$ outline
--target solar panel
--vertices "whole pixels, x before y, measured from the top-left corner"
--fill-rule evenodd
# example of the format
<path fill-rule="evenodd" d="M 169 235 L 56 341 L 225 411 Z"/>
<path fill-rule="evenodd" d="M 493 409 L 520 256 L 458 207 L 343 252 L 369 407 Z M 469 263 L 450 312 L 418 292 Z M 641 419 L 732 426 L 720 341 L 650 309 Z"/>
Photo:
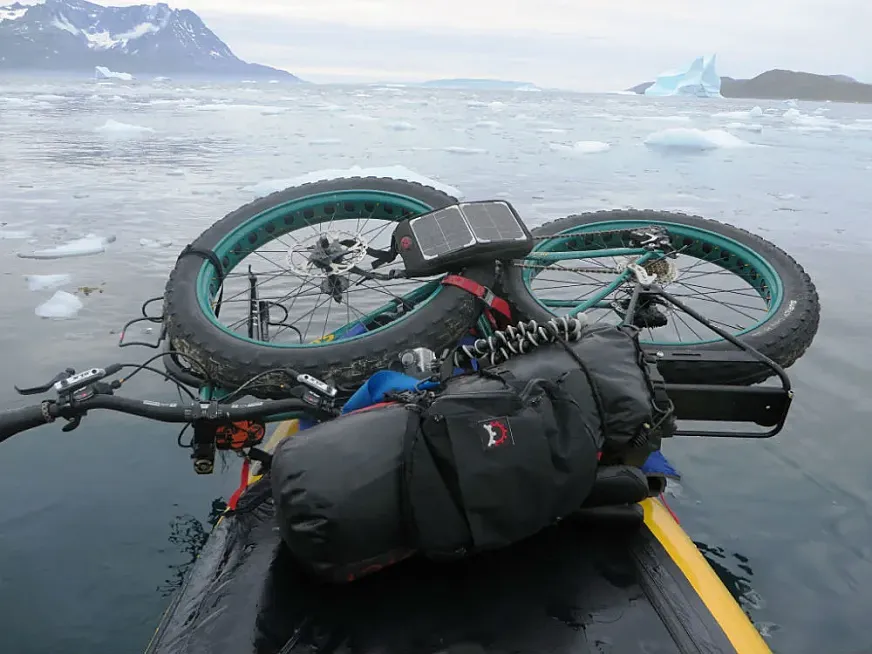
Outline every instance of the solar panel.
<path fill-rule="evenodd" d="M 459 206 L 454 205 L 410 221 L 410 227 L 425 259 L 431 259 L 475 245 L 476 240 Z"/>
<path fill-rule="evenodd" d="M 480 242 L 486 243 L 498 241 L 513 241 L 526 239 L 525 233 L 508 204 L 504 202 L 493 201 L 461 204 L 462 209 L 468 223 L 476 239 Z"/>

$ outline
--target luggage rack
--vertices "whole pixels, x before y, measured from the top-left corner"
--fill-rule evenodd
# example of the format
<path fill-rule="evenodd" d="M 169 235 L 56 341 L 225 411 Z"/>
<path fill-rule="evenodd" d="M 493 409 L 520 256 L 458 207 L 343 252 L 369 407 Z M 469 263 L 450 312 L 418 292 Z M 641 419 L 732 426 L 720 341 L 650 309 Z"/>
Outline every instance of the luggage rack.
<path fill-rule="evenodd" d="M 780 387 L 755 385 L 665 384 L 666 394 L 674 405 L 673 416 L 680 420 L 711 422 L 752 423 L 771 428 L 767 431 L 730 431 L 710 429 L 677 429 L 672 436 L 687 436 L 752 439 L 771 438 L 783 429 L 793 397 L 790 380 L 783 368 L 760 352 L 722 329 L 666 291 L 658 284 L 637 274 L 637 280 L 622 325 L 632 326 L 639 302 L 652 297 L 657 297 L 671 304 L 696 320 L 736 347 L 735 351 L 709 352 L 690 349 L 653 352 L 658 361 L 684 361 L 691 364 L 696 361 L 713 363 L 748 362 L 758 362 L 771 370 L 780 381 Z"/>

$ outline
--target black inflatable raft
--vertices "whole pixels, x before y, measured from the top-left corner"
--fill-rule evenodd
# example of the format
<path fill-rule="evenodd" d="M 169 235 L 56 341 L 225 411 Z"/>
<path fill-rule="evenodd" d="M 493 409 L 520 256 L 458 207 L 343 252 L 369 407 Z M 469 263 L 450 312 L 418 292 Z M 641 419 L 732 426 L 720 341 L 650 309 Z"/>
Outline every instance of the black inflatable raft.
<path fill-rule="evenodd" d="M 327 585 L 311 581 L 293 561 L 277 530 L 273 501 L 257 501 L 260 489 L 256 485 L 243 494 L 235 512 L 224 516 L 214 530 L 191 573 L 162 618 L 146 654 L 608 654 L 769 653 L 769 648 L 663 503 L 653 498 L 640 504 L 581 515 L 513 547 L 447 565 L 411 559 L 351 584 Z M 294 433 L 294 424 L 280 425 L 274 439 Z"/>

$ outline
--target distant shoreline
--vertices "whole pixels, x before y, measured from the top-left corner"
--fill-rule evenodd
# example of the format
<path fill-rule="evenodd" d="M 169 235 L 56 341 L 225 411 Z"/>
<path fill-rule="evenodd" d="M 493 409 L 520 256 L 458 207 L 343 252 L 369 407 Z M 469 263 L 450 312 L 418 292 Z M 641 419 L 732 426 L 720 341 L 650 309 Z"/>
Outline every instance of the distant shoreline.
<path fill-rule="evenodd" d="M 865 84 L 843 75 L 823 75 L 779 69 L 772 69 L 750 79 L 736 79 L 728 77 L 721 77 L 721 95 L 726 98 L 773 100 L 787 100 L 826 101 L 850 103 L 872 103 L 872 84 Z M 645 82 L 627 90 L 641 95 L 654 82 Z"/>

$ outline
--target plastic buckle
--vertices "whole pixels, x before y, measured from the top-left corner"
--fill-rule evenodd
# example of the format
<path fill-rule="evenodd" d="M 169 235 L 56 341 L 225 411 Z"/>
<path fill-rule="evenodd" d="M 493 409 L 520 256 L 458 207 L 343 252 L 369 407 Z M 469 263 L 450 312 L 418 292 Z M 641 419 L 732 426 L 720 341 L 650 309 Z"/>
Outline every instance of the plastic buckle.
<path fill-rule="evenodd" d="M 446 285 L 454 286 L 468 292 L 483 302 L 487 308 L 500 314 L 510 323 L 512 319 L 511 309 L 509 303 L 504 299 L 498 296 L 489 288 L 470 279 L 457 275 L 448 275 L 442 279 L 441 284 Z"/>

